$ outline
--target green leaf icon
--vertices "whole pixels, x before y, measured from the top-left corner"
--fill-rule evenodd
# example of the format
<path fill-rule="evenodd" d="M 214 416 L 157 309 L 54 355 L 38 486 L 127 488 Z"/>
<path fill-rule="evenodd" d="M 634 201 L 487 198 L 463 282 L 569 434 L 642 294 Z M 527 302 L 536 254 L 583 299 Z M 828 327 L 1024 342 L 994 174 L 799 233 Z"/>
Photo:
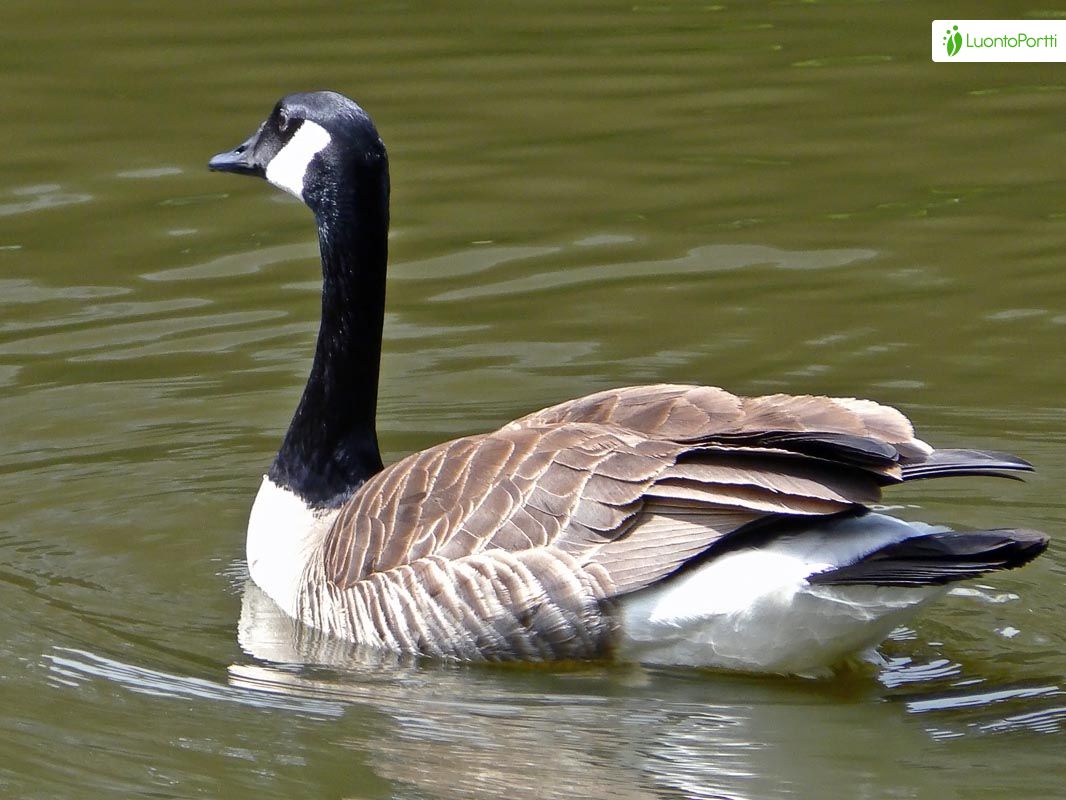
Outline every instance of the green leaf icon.
<path fill-rule="evenodd" d="M 949 56 L 954 56 L 961 50 L 963 42 L 962 34 L 958 30 L 958 26 L 953 26 L 953 30 L 948 30 L 945 39 L 946 50 Z"/>

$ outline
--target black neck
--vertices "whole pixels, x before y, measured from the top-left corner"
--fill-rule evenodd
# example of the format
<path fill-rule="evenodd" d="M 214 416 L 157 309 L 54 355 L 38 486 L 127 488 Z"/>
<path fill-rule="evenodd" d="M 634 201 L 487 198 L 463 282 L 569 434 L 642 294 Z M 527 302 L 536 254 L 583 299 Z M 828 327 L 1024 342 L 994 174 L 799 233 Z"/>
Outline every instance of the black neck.
<path fill-rule="evenodd" d="M 274 482 L 292 490 L 314 507 L 336 506 L 382 467 L 375 422 L 384 310 L 387 255 L 389 180 L 385 161 L 362 166 L 357 174 L 322 189 L 312 206 L 316 210 L 323 272 L 322 313 L 314 359 L 305 390 L 269 475 Z"/>

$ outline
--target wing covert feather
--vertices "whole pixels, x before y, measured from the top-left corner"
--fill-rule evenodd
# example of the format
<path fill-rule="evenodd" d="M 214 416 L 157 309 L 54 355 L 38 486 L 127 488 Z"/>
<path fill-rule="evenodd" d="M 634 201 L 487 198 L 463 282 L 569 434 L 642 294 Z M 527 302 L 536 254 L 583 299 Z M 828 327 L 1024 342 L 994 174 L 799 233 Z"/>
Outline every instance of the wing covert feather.
<path fill-rule="evenodd" d="M 329 581 L 343 590 L 366 577 L 429 557 L 456 559 L 500 549 L 515 552 L 554 546 L 586 567 L 595 564 L 604 544 L 612 543 L 609 577 L 622 567 L 630 530 L 648 523 L 647 504 L 668 502 L 742 524 L 768 514 L 831 514 L 879 499 L 880 484 L 899 479 L 893 440 L 913 439 L 907 421 L 895 410 L 864 401 L 778 395 L 744 399 L 710 387 L 660 385 L 611 390 L 537 412 L 493 433 L 456 440 L 408 457 L 373 477 L 343 508 L 328 537 L 323 567 Z M 659 549 L 667 573 L 682 563 L 673 553 L 699 553 L 698 538 Z M 720 536 L 716 521 L 705 521 L 703 550 Z M 632 539 L 634 549 L 645 548 L 640 558 L 647 562 L 647 534 Z M 645 563 L 643 572 L 651 582 L 664 570 Z M 856 452 L 871 462 L 856 468 Z M 618 585 L 635 585 L 629 576 Z"/>

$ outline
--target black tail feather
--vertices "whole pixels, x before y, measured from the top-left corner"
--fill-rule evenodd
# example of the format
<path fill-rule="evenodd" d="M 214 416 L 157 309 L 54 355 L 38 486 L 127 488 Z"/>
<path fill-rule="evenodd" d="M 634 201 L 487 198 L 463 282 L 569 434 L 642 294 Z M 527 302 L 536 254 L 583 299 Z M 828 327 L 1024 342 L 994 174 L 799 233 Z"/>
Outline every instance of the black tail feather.
<path fill-rule="evenodd" d="M 976 577 L 985 573 L 1022 566 L 1040 555 L 1048 545 L 1048 537 L 1036 531 L 1019 529 L 1004 529 L 983 531 L 943 531 L 916 536 L 887 546 L 866 556 L 856 563 L 810 576 L 809 583 L 824 585 L 869 585 L 906 587 L 940 585 Z"/>

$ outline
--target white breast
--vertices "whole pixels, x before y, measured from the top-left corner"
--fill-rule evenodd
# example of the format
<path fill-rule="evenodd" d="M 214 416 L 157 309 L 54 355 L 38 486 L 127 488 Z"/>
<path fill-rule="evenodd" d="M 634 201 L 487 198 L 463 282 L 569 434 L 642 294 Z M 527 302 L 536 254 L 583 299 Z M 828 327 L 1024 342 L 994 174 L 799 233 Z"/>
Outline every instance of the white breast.
<path fill-rule="evenodd" d="M 337 514 L 336 510 L 325 512 L 314 512 L 293 492 L 276 484 L 265 475 L 249 517 L 246 547 L 249 575 L 258 586 L 291 616 L 297 616 L 297 602 L 308 564 L 315 555 L 320 553 L 325 538 Z"/>

